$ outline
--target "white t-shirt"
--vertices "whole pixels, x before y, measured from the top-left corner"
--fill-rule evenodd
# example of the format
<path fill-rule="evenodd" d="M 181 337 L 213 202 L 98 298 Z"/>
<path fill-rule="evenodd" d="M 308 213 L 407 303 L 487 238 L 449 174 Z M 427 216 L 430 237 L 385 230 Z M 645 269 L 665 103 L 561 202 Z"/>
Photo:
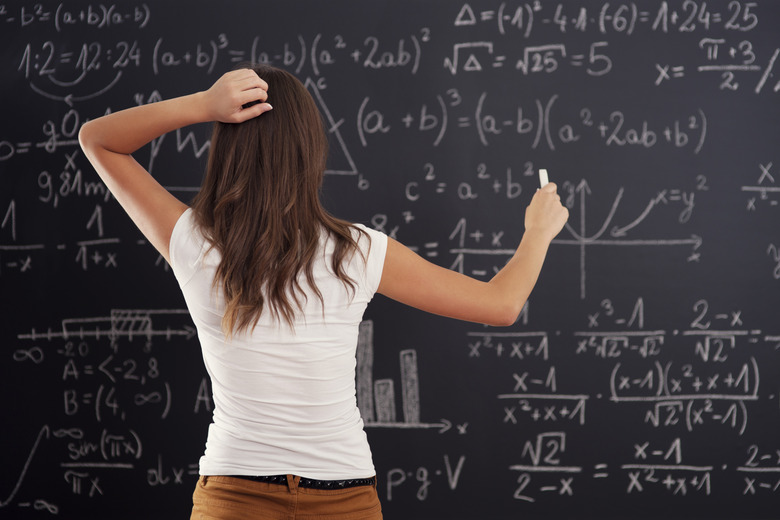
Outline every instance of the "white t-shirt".
<path fill-rule="evenodd" d="M 329 269 L 334 241 L 325 239 L 314 267 L 314 278 L 325 302 L 324 310 L 319 298 L 312 292 L 292 330 L 283 320 L 281 324 L 264 312 L 254 331 L 235 335 L 228 342 L 220 329 L 225 303 L 219 288 L 214 289 L 213 282 L 220 255 L 206 240 L 195 223 L 193 211 L 189 208 L 180 218 L 172 233 L 170 244 L 171 264 L 198 332 L 206 369 L 210 377 L 215 407 L 204 454 L 200 461 L 200 475 L 262 475 L 293 474 L 315 479 L 328 480 L 371 477 L 376 473 L 356 401 L 355 375 L 358 328 L 365 309 L 379 286 L 387 245 L 387 235 L 359 225 L 370 236 L 360 238 L 359 245 L 367 261 L 357 253 L 345 263 L 346 273 L 357 283 L 354 296 Z M 302 287 L 308 288 L 303 276 Z"/>

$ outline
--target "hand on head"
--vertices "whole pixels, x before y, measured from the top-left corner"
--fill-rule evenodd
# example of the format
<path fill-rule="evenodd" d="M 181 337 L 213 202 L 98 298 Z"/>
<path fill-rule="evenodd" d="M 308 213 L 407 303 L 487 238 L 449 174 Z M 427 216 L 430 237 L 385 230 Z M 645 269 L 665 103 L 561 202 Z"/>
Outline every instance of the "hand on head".
<path fill-rule="evenodd" d="M 265 113 L 273 108 L 266 100 L 268 99 L 268 84 L 251 69 L 239 69 L 227 73 L 222 76 L 205 92 L 206 108 L 210 114 L 211 120 L 226 123 L 241 123 Z"/>

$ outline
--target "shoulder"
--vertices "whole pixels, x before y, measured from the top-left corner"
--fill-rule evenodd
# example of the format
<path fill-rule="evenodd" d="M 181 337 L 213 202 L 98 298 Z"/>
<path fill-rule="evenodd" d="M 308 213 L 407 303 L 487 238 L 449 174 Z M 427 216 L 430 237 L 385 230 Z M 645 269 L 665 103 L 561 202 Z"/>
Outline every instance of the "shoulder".
<path fill-rule="evenodd" d="M 171 250 L 175 249 L 173 244 L 180 245 L 188 240 L 197 228 L 194 212 L 191 208 L 187 208 L 180 216 L 174 225 L 171 234 Z"/>
<path fill-rule="evenodd" d="M 387 250 L 388 238 L 386 234 L 358 223 L 352 223 L 351 228 L 352 234 L 357 243 L 360 250 L 364 255 L 376 258 L 380 257 L 383 262 Z"/>
<path fill-rule="evenodd" d="M 388 238 L 386 234 L 380 231 L 371 228 L 359 223 L 350 223 L 352 234 L 356 241 L 368 241 L 368 243 L 372 245 L 375 243 L 387 243 Z"/>
<path fill-rule="evenodd" d="M 169 248 L 172 269 L 177 276 L 184 275 L 191 272 L 201 258 L 207 242 L 196 221 L 194 212 L 192 208 L 189 208 L 184 211 L 175 224 L 172 231 Z"/>
<path fill-rule="evenodd" d="M 369 299 L 377 291 L 381 278 L 388 246 L 388 237 L 383 233 L 358 223 L 351 223 L 349 227 L 350 232 L 357 245 L 357 251 L 345 258 L 347 271 L 354 279 L 358 280 L 360 285 L 366 293 Z"/>

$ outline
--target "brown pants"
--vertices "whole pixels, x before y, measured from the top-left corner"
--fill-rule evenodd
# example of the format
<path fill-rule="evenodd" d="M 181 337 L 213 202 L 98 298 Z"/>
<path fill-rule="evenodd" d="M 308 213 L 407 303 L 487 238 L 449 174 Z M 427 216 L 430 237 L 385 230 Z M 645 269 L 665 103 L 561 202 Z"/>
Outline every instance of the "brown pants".
<path fill-rule="evenodd" d="M 300 477 L 287 475 L 288 485 L 282 485 L 251 481 L 245 479 L 221 476 L 200 476 L 193 497 L 193 507 L 191 520 L 377 520 L 382 520 L 381 506 L 375 486 L 364 486 L 335 490 L 326 490 L 302 488 L 298 487 Z"/>

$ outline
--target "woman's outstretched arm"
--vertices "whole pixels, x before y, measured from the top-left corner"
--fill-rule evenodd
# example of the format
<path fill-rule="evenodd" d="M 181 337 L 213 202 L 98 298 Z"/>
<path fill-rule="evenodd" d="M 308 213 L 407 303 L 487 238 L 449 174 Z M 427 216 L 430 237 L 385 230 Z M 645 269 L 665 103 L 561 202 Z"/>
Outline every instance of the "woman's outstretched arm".
<path fill-rule="evenodd" d="M 511 260 L 488 282 L 483 282 L 431 263 L 394 240 L 389 239 L 383 272 L 378 292 L 398 301 L 428 312 L 462 320 L 500 326 L 508 326 L 515 322 L 538 279 L 550 242 L 560 231 L 568 218 L 568 210 L 562 206 L 554 183 L 549 183 L 535 194 L 525 214 L 525 233 Z"/>
<path fill-rule="evenodd" d="M 242 69 L 226 73 L 207 91 L 120 111 L 85 123 L 80 130 L 79 139 L 83 151 L 107 187 L 144 235 L 168 262 L 170 237 L 176 222 L 187 207 L 167 191 L 139 164 L 130 155 L 154 139 L 168 132 L 193 124 L 212 121 L 239 123 L 258 116 L 272 108 L 268 103 L 260 103 L 247 108 L 242 107 L 248 103 L 267 100 L 267 84 L 250 69 Z"/>

